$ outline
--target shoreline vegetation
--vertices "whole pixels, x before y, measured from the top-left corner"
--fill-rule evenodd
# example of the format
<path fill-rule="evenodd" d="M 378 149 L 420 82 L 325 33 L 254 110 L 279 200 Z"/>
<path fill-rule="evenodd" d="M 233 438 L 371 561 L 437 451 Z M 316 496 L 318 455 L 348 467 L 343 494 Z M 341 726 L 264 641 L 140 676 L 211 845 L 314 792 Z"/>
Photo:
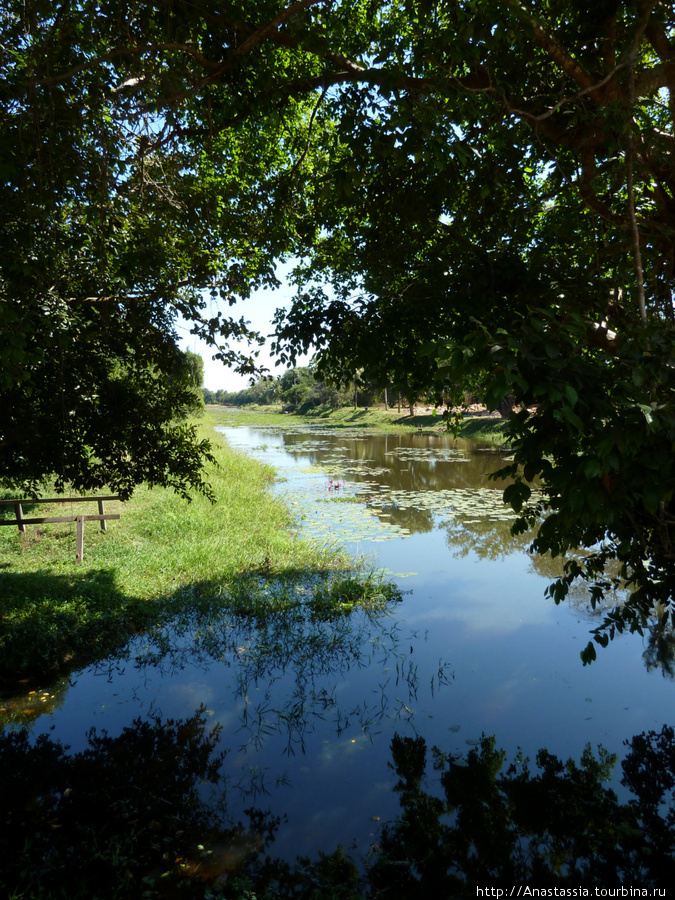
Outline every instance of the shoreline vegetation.
<path fill-rule="evenodd" d="M 264 596 L 254 597 L 262 584 L 276 580 L 290 586 L 275 597 L 295 595 L 290 584 L 330 582 L 330 595 L 339 599 L 345 590 L 356 605 L 380 604 L 393 590 L 362 573 L 354 580 L 359 561 L 349 560 L 334 551 L 296 535 L 292 514 L 281 501 L 270 498 L 268 488 L 276 476 L 273 469 L 233 451 L 213 428 L 218 424 L 311 425 L 341 429 L 365 429 L 446 434 L 443 418 L 425 411 L 413 417 L 378 408 L 340 409 L 328 414 L 300 415 L 281 413 L 280 407 L 233 408 L 209 407 L 200 422 L 201 436 L 211 439 L 217 463 L 206 471 L 216 496 L 215 506 L 199 494 L 189 503 L 167 488 L 139 488 L 128 503 L 108 503 L 107 511 L 121 514 L 104 535 L 93 525 L 87 529 L 83 564 L 75 563 L 75 524 L 29 526 L 25 535 L 10 527 L 0 528 L 2 580 L 0 591 L 0 691 L 5 695 L 28 692 L 78 668 L 123 650 L 131 638 L 198 607 L 228 606 L 228 594 L 248 594 L 257 610 L 272 609 Z M 459 436 L 500 444 L 504 421 L 493 416 L 468 416 Z M 25 511 L 34 517 L 45 513 L 39 504 L 25 504 Z M 74 515 L 80 511 L 74 499 L 70 507 Z M 30 705 L 21 714 L 30 719 Z M 354 599 L 355 582 L 360 586 Z"/>
<path fill-rule="evenodd" d="M 291 511 L 279 500 L 270 497 L 268 488 L 275 478 L 274 469 L 233 451 L 215 430 L 216 425 L 308 425 L 334 428 L 445 435 L 447 431 L 443 418 L 424 408 L 414 416 L 377 408 L 345 408 L 306 415 L 282 413 L 280 407 L 209 407 L 199 422 L 200 436 L 211 440 L 216 461 L 205 473 L 215 492 L 216 504 L 197 494 L 190 503 L 167 488 L 138 488 L 130 501 L 107 503 L 106 511 L 122 515 L 103 533 L 92 524 L 87 530 L 83 564 L 75 563 L 75 524 L 29 526 L 24 535 L 9 526 L 0 529 L 2 584 L 0 591 L 0 694 L 26 693 L 86 665 L 123 651 L 132 638 L 197 609 L 234 609 L 232 597 L 249 596 L 251 609 L 274 613 L 274 604 L 295 602 L 297 584 L 311 585 L 315 593 L 327 591 L 343 611 L 342 594 L 350 596 L 347 606 L 379 604 L 393 597 L 394 589 L 359 570 L 359 561 L 348 559 L 334 550 L 297 536 Z M 467 415 L 458 436 L 495 444 L 503 443 L 504 420 L 486 414 Z M 25 502 L 25 515 L 44 516 L 46 507 Z M 65 515 L 81 512 L 75 499 L 63 509 Z M 273 605 L 263 586 L 276 583 Z M 32 707 L 28 705 L 21 714 L 29 720 Z M 12 711 L 0 708 L 0 721 Z M 11 517 L 11 508 L 0 513 Z"/>
<path fill-rule="evenodd" d="M 205 407 L 217 425 L 306 425 L 340 429 L 363 429 L 403 433 L 418 432 L 448 436 L 449 432 L 442 413 L 435 414 L 432 407 L 415 407 L 415 415 L 411 416 L 406 408 L 398 409 L 378 407 L 343 407 L 335 409 L 320 409 L 306 413 L 284 412 L 280 405 L 266 406 L 254 404 L 234 407 L 213 404 Z M 498 445 L 505 443 L 504 431 L 507 420 L 480 407 L 473 406 L 463 418 L 458 428 L 457 437 Z"/>
<path fill-rule="evenodd" d="M 380 606 L 395 598 L 396 589 L 361 571 L 358 563 L 332 549 L 298 536 L 291 511 L 267 490 L 275 477 L 274 469 L 232 450 L 214 429 L 218 418 L 207 413 L 199 423 L 201 436 L 211 440 L 217 464 L 209 466 L 206 473 L 216 497 L 215 504 L 196 494 L 190 503 L 166 488 L 138 488 L 130 501 L 109 503 L 106 510 L 122 514 L 104 533 L 92 525 L 86 532 L 84 562 L 75 563 L 75 524 L 29 526 L 24 534 L 11 527 L 0 528 L 2 583 L 0 590 L 0 692 L 6 696 L 34 691 L 83 666 L 123 651 L 132 636 L 151 631 L 182 615 L 226 609 L 240 615 L 270 615 L 299 602 L 298 583 L 306 587 L 304 602 L 324 604 L 326 595 L 332 597 L 342 613 L 356 606 Z M 22 709 L 23 722 L 40 713 L 37 702 Z M 0 701 L 0 722 L 13 717 L 5 701 Z M 43 515 L 39 503 L 25 505 L 31 516 Z M 244 607 L 232 598 L 247 597 Z M 73 498 L 73 515 L 79 511 Z"/>

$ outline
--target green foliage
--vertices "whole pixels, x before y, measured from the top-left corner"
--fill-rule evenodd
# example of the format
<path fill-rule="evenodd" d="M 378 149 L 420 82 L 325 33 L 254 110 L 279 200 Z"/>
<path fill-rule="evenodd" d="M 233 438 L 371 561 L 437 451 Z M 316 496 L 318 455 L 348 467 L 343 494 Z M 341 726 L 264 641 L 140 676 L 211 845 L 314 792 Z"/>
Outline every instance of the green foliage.
<path fill-rule="evenodd" d="M 288 508 L 270 497 L 268 488 L 272 470 L 227 448 L 220 437 L 201 423 L 198 435 L 212 442 L 217 466 L 206 471 L 216 502 L 198 495 L 189 503 L 168 488 L 138 489 L 129 503 L 107 506 L 108 511 L 121 512 L 120 522 L 109 523 L 107 534 L 92 526 L 86 531 L 84 563 L 75 563 L 74 531 L 71 525 L 28 526 L 25 535 L 10 527 L 0 528 L 0 554 L 4 563 L 0 586 L 0 681 L 14 683 L 21 678 L 53 676 L 105 657 L 123 648 L 131 636 L 168 621 L 199 603 L 222 610 L 224 596 L 237 583 L 245 593 L 252 573 L 263 572 L 265 580 L 284 577 L 302 585 L 344 562 L 324 548 L 296 538 Z M 363 603 L 377 602 L 377 590 L 364 579 Z M 36 507 L 30 513 L 54 512 Z M 257 592 L 261 605 L 268 601 Z"/>
<path fill-rule="evenodd" d="M 226 828 L 220 771 L 225 753 L 215 751 L 220 729 L 206 730 L 204 710 L 185 720 L 147 721 L 137 720 L 117 737 L 90 730 L 87 749 L 70 756 L 62 745 L 43 735 L 31 743 L 25 730 L 0 735 L 0 753 L 3 763 L 0 777 L 5 821 L 0 841 L 3 863 L 0 880 L 4 896 L 70 898 L 161 897 L 177 891 L 183 897 L 204 897 L 203 877 L 210 869 L 207 847 L 240 843 L 248 834 L 243 825 Z M 250 810 L 250 849 L 271 839 L 279 822 Z M 206 800 L 203 785 L 219 788 L 212 799 Z"/>
<path fill-rule="evenodd" d="M 201 472 L 210 450 L 183 419 L 196 405 L 194 373 L 177 347 L 176 324 L 181 316 L 212 345 L 216 357 L 253 372 L 253 358 L 228 350 L 226 338 L 251 334 L 245 322 L 224 316 L 213 305 L 246 295 L 254 286 L 275 284 L 272 261 L 285 247 L 292 218 L 268 229 L 268 206 L 287 208 L 291 197 L 272 191 L 260 202 L 260 179 L 287 160 L 279 119 L 269 118 L 270 132 L 261 128 L 265 115 L 224 137 L 225 124 L 242 104 L 240 90 L 223 83 L 217 95 L 206 86 L 194 104 L 191 89 L 200 55 L 188 52 L 194 45 L 219 55 L 230 40 L 206 29 L 202 18 L 183 4 L 160 15 L 145 4 L 83 1 L 57 8 L 40 0 L 27 4 L 11 1 L 3 13 L 0 112 L 0 228 L 4 250 L 0 262 L 0 393 L 3 416 L 0 425 L 0 461 L 3 483 L 15 492 L 36 493 L 47 479 L 55 479 L 57 490 L 108 487 L 127 496 L 142 482 L 169 485 L 181 493 L 208 491 Z M 305 118 L 301 102 L 284 125 Z M 273 73 L 261 64 L 259 89 Z"/>
<path fill-rule="evenodd" d="M 237 392 L 215 391 L 204 390 L 204 401 L 228 406 L 269 405 L 280 403 L 285 411 L 302 414 L 321 408 L 326 409 L 335 409 L 353 404 L 354 389 L 349 385 L 342 390 L 318 378 L 311 367 L 292 367 L 276 378 L 261 376 L 248 387 Z M 361 392 L 361 400 L 371 402 L 372 392 L 365 394 Z"/>
<path fill-rule="evenodd" d="M 278 382 L 265 376 L 258 379 L 247 388 L 234 392 L 229 392 L 222 389 L 215 391 L 203 389 L 204 403 L 232 406 L 260 405 L 265 406 L 274 404 L 278 398 Z"/>
<path fill-rule="evenodd" d="M 282 403 L 284 410 L 303 414 L 318 408 L 339 408 L 349 404 L 348 392 L 339 389 L 316 377 L 313 368 L 297 367 L 286 371 L 279 379 L 279 397 Z"/>
<path fill-rule="evenodd" d="M 392 764 L 399 779 L 395 789 L 400 793 L 401 815 L 384 829 L 377 858 L 369 870 L 369 881 L 375 895 L 393 890 L 403 900 L 433 896 L 462 897 L 477 884 L 506 885 L 529 883 L 538 887 L 637 884 L 663 887 L 672 880 L 675 862 L 672 827 L 673 810 L 673 730 L 665 725 L 661 732 L 644 733 L 633 738 L 623 767 L 623 783 L 636 798 L 623 804 L 606 784 L 617 759 L 600 748 L 596 757 L 587 745 L 579 764 L 571 759 L 563 762 L 545 749 L 538 752 L 533 772 L 528 759 L 519 757 L 505 768 L 506 753 L 497 750 L 494 737 L 485 737 L 464 757 L 447 755 L 434 748 L 434 767 L 440 774 L 441 793 L 431 793 L 427 787 L 427 750 L 424 738 L 395 737 L 392 742 Z"/>
<path fill-rule="evenodd" d="M 566 575 L 548 589 L 557 602 L 564 598 L 575 577 L 589 580 L 593 604 L 598 601 L 606 588 L 627 583 L 632 590 L 630 602 L 615 609 L 595 631 L 595 642 L 604 645 L 618 630 L 642 631 L 650 618 L 672 623 L 673 571 L 673 541 L 675 474 L 672 451 L 675 440 L 675 333 L 658 325 L 645 325 L 627 334 L 612 348 L 588 346 L 589 324 L 580 314 L 567 310 L 534 309 L 495 333 L 479 328 L 469 340 L 467 354 L 456 360 L 459 367 L 470 365 L 472 358 L 491 358 L 493 367 L 487 385 L 487 396 L 493 406 L 507 391 L 513 395 L 520 409 L 508 421 L 505 432 L 513 449 L 514 461 L 499 474 L 516 478 L 503 496 L 522 515 L 515 527 L 518 532 L 537 526 L 531 549 L 557 557 L 579 547 L 589 548 L 586 554 L 566 564 Z M 529 504 L 530 485 L 542 486 L 536 503 Z M 586 648 L 584 662 L 594 659 L 594 650 Z"/>
<path fill-rule="evenodd" d="M 189 382 L 196 388 L 201 390 L 204 378 L 204 361 L 200 355 L 187 350 L 184 354 L 185 361 L 189 374 Z"/>
<path fill-rule="evenodd" d="M 12 0 L 2 21 L 0 222 L 4 251 L 0 264 L 0 326 L 2 330 L 0 461 L 6 484 L 33 491 L 45 477 L 87 489 L 107 483 L 127 495 L 143 480 L 187 491 L 204 488 L 200 465 L 209 450 L 179 418 L 195 398 L 175 344 L 178 315 L 212 344 L 216 356 L 252 373 L 256 360 L 237 356 L 223 342 L 250 332 L 245 321 L 223 316 L 216 306 L 248 298 L 257 286 L 276 286 L 275 261 L 297 258 L 295 302 L 277 318 L 276 348 L 285 362 L 314 347 L 319 378 L 339 385 L 356 376 L 372 386 L 387 384 L 407 397 L 456 398 L 463 389 L 480 387 L 488 404 L 508 412 L 513 398 L 522 407 L 511 427 L 521 481 L 508 496 L 528 524 L 541 523 L 536 549 L 594 548 L 586 566 L 567 574 L 603 582 L 604 564 L 617 557 L 636 590 L 630 605 L 598 638 L 624 625 L 639 628 L 652 607 L 672 617 L 670 463 L 663 460 L 670 432 L 673 311 L 674 172 L 672 10 L 668 4 L 602 4 L 591 10 L 566 0 L 530 8 L 503 0 L 410 0 L 291 4 L 226 2 L 215 11 L 203 0 L 148 5 L 111 0 L 60 5 Z M 298 381 L 283 387 L 291 408 L 334 402 Z M 544 487 L 545 505 L 531 514 L 527 508 L 527 485 L 535 474 Z M 522 404 L 536 404 L 538 416 L 527 415 Z"/>
<path fill-rule="evenodd" d="M 378 21 L 377 48 L 359 86 L 330 96 L 335 128 L 324 139 L 333 159 L 314 195 L 314 215 L 322 230 L 295 273 L 299 293 L 289 313 L 277 317 L 278 348 L 290 358 L 313 343 L 319 349 L 318 372 L 326 376 L 361 368 L 366 374 L 439 398 L 476 385 L 490 409 L 520 409 L 507 428 L 516 453 L 506 500 L 525 513 L 518 528 L 538 526 L 532 548 L 545 554 L 585 547 L 589 555 L 550 590 L 559 601 L 575 578 L 588 579 L 595 599 L 612 583 L 611 564 L 618 559 L 620 575 L 633 591 L 629 603 L 615 610 L 595 635 L 599 645 L 621 629 L 642 630 L 650 619 L 674 616 L 672 420 L 674 213 L 661 199 L 675 190 L 672 173 L 673 119 L 665 100 L 675 89 L 666 61 L 671 59 L 672 11 L 665 6 L 610 6 L 596 16 L 564 0 L 533 12 L 522 5 L 468 2 L 389 5 Z M 545 496 L 536 509 L 527 506 L 533 481 Z M 344 171 L 351 175 L 350 190 L 328 191 Z"/>

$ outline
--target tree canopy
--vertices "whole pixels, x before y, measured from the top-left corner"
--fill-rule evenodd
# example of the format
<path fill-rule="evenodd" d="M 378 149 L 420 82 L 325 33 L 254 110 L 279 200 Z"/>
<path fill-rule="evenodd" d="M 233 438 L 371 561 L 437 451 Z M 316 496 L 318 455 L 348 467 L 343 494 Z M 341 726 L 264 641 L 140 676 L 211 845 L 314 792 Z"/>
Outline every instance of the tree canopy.
<path fill-rule="evenodd" d="M 666 0 L 600 0 L 591 6 L 560 0 L 306 0 L 107 2 L 15 2 L 3 13 L 0 202 L 4 250 L 0 264 L 3 417 L 0 454 L 5 481 L 28 490 L 49 473 L 80 488 L 109 481 L 128 493 L 139 480 L 169 482 L 184 490 L 202 484 L 199 465 L 207 450 L 175 413 L 187 408 L 185 368 L 176 354 L 176 320 L 183 315 L 225 361 L 251 372 L 255 361 L 237 357 L 223 342 L 247 332 L 246 324 L 217 310 L 274 281 L 275 260 L 298 257 L 296 301 L 277 322 L 277 349 L 284 361 L 313 346 L 319 349 L 318 375 L 338 379 L 357 370 L 413 392 L 445 392 L 479 372 L 490 405 L 511 397 L 518 411 L 511 420 L 516 484 L 505 495 L 523 514 L 522 527 L 538 525 L 534 548 L 557 553 L 579 546 L 593 549 L 553 590 L 559 600 L 571 579 L 584 574 L 602 589 L 611 560 L 635 588 L 634 602 L 596 634 L 601 643 L 618 627 L 640 627 L 647 615 L 672 617 L 675 447 L 673 284 L 675 257 L 675 11 Z"/>
<path fill-rule="evenodd" d="M 138 482 L 171 484 L 181 492 L 207 488 L 200 468 L 209 451 L 184 418 L 197 402 L 188 367 L 177 348 L 176 326 L 181 317 L 212 344 L 217 357 L 252 372 L 254 361 L 227 348 L 226 340 L 250 332 L 244 320 L 225 316 L 215 302 L 227 305 L 259 285 L 275 283 L 273 262 L 287 244 L 283 220 L 271 228 L 267 207 L 276 199 L 267 182 L 288 156 L 284 135 L 293 119 L 265 122 L 265 115 L 227 127 L 242 102 L 239 90 L 226 82 L 211 95 L 208 77 L 200 87 L 195 83 L 205 61 L 197 48 L 204 42 L 219 56 L 226 51 L 204 22 L 205 7 L 195 12 L 188 4 L 94 3 L 8 3 L 2 17 L 0 221 L 3 236 L 0 274 L 1 382 L 0 466 L 6 486 L 34 492 L 43 480 L 55 478 L 58 489 L 109 486 L 128 496 Z M 296 204 L 291 196 L 279 199 L 279 208 Z"/>

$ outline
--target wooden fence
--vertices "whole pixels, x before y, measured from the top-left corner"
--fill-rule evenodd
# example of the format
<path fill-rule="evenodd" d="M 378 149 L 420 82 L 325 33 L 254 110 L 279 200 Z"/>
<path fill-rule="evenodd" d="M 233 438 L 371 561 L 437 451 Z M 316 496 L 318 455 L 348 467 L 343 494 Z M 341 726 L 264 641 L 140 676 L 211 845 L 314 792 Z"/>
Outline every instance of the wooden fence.
<path fill-rule="evenodd" d="M 99 521 L 102 532 L 107 530 L 106 524 L 108 520 L 120 519 L 120 514 L 105 513 L 104 502 L 120 500 L 119 495 L 106 496 L 63 498 L 53 498 L 0 500 L 0 506 L 13 506 L 15 518 L 0 520 L 0 526 L 17 526 L 20 532 L 26 532 L 26 525 L 61 523 L 76 522 L 76 562 L 81 563 L 84 557 L 84 521 Z M 41 517 L 24 517 L 23 504 L 48 504 L 52 503 L 69 504 L 79 504 L 85 502 L 97 502 L 99 514 L 84 515 L 80 514 L 65 516 Z"/>

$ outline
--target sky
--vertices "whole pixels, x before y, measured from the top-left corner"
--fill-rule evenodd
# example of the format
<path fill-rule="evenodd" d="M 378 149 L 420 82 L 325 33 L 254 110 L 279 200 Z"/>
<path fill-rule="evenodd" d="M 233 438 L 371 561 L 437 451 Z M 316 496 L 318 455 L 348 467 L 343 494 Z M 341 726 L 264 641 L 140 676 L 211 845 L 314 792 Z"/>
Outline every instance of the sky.
<path fill-rule="evenodd" d="M 258 330 L 265 335 L 271 335 L 273 330 L 271 322 L 277 308 L 284 308 L 289 306 L 295 289 L 284 286 L 276 290 L 266 289 L 255 292 L 250 299 L 231 307 L 221 306 L 224 315 L 237 319 L 243 316 L 250 324 L 254 330 Z M 237 391 L 249 386 L 250 376 L 238 375 L 220 361 L 212 359 L 213 350 L 191 333 L 189 323 L 179 322 L 177 328 L 180 338 L 180 345 L 183 350 L 189 350 L 200 355 L 204 361 L 204 387 L 214 391 L 221 389 L 228 391 Z M 281 375 L 285 369 L 281 366 L 275 367 L 273 358 L 269 352 L 270 338 L 267 344 L 259 348 L 258 361 L 269 368 L 272 375 Z M 235 349 L 247 350 L 246 342 L 230 341 L 230 346 Z M 310 357 L 300 357 L 297 365 L 307 365 Z M 277 273 L 279 279 L 284 278 L 281 269 Z"/>

